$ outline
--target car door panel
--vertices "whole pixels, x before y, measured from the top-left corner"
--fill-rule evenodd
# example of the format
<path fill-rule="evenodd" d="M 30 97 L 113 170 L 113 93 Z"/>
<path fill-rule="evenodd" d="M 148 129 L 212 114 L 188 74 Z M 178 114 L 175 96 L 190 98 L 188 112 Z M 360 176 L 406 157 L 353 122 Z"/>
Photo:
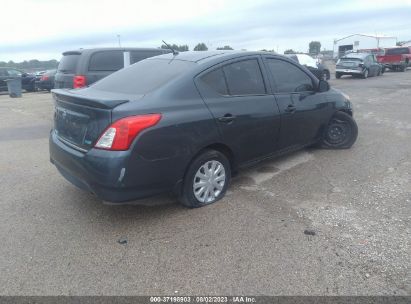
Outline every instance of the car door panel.
<path fill-rule="evenodd" d="M 239 95 L 221 94 L 216 92 L 201 80 L 203 75 L 201 75 L 196 79 L 196 84 L 202 97 L 213 116 L 221 136 L 222 141 L 231 148 L 236 156 L 236 160 L 239 165 L 255 160 L 273 153 L 278 148 L 276 147 L 280 129 L 280 115 L 278 107 L 273 96 L 267 93 L 261 94 Z M 216 70 L 223 69 L 223 67 L 237 62 L 230 62 L 220 66 Z M 261 66 L 261 61 L 256 58 L 251 58 L 251 60 L 256 60 Z"/>
<path fill-rule="evenodd" d="M 265 62 L 270 75 L 270 79 L 281 115 L 281 129 L 279 139 L 279 149 L 284 149 L 297 148 L 311 143 L 317 140 L 321 134 L 323 125 L 327 123 L 333 111 L 332 103 L 327 100 L 324 94 L 315 91 L 316 84 L 316 80 L 301 68 L 288 61 L 282 59 L 266 56 Z M 306 76 L 307 78 L 306 88 L 298 82 Z M 300 75 L 301 79 L 293 79 L 295 73 L 304 73 Z M 276 60 L 271 63 L 276 63 L 276 65 L 269 64 L 271 60 Z M 308 86 L 311 79 L 311 88 Z M 280 81 L 285 85 L 281 87 Z"/>

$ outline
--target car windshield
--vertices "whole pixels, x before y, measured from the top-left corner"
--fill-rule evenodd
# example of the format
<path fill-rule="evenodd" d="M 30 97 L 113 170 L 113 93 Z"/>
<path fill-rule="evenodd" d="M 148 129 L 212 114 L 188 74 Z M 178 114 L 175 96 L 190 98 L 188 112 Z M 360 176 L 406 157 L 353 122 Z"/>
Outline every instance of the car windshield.
<path fill-rule="evenodd" d="M 146 94 L 160 87 L 191 68 L 197 64 L 189 61 L 175 60 L 153 59 L 148 59 L 136 63 L 126 68 L 112 74 L 92 85 L 93 88 L 98 90 L 130 94 Z"/>

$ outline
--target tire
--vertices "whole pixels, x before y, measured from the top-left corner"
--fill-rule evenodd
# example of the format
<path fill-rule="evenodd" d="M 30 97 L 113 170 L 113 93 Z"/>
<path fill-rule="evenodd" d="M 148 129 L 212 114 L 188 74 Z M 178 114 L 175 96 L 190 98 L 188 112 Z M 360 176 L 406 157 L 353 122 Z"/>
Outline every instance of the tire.
<path fill-rule="evenodd" d="M 337 72 L 335 75 L 336 79 L 340 79 L 342 75 L 341 74 Z"/>
<path fill-rule="evenodd" d="M 214 203 L 223 198 L 231 180 L 231 172 L 230 163 L 226 156 L 218 151 L 214 150 L 205 150 L 193 160 L 189 166 L 184 178 L 183 184 L 179 200 L 183 205 L 189 208 L 196 208 L 205 206 Z M 210 176 L 209 173 L 213 167 L 216 173 Z M 210 185 L 210 178 L 214 178 L 216 179 Z M 195 193 L 195 189 L 199 189 L 198 194 Z M 205 183 L 203 187 L 200 184 Z M 220 168 L 218 172 L 216 168 Z M 204 179 L 201 178 L 202 175 Z"/>
<path fill-rule="evenodd" d="M 362 75 L 363 80 L 364 79 L 368 78 L 369 74 L 369 73 L 368 69 L 365 69 Z"/>
<path fill-rule="evenodd" d="M 377 75 L 377 76 L 381 76 L 382 74 L 382 69 L 379 69 Z"/>
<path fill-rule="evenodd" d="M 358 127 L 355 121 L 349 114 L 339 111 L 332 117 L 329 123 L 324 131 L 323 137 L 321 141 L 321 145 L 323 148 L 336 149 L 346 149 L 350 148 L 355 142 L 358 136 Z"/>

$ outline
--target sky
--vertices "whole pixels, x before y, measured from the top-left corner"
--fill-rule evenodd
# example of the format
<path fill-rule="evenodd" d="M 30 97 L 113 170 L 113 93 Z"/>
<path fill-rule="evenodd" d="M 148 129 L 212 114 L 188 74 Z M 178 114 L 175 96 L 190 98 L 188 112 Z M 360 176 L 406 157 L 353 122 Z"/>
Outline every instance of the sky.
<path fill-rule="evenodd" d="M 215 49 L 220 46 L 229 45 L 236 49 L 258 50 L 263 49 L 273 49 L 281 54 L 287 49 L 306 52 L 310 41 L 321 41 L 322 48 L 333 49 L 333 40 L 355 33 L 396 36 L 399 41 L 411 40 L 411 0 L 222 0 L 148 0 L 13 0 L 2 3 L 0 46 L 0 61 L 20 61 L 34 59 L 42 60 L 59 59 L 64 51 L 81 48 L 119 46 L 119 37 L 121 46 L 134 47 L 160 47 L 162 39 L 171 44 L 187 44 L 191 51 L 198 42 L 205 42 L 209 49 Z"/>

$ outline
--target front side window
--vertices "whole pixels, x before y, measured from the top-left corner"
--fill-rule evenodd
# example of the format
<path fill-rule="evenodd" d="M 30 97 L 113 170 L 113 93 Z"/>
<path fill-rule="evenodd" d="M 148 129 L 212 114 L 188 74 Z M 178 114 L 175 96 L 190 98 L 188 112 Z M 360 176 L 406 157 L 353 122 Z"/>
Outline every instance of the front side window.
<path fill-rule="evenodd" d="M 313 91 L 313 83 L 311 78 L 304 72 L 300 69 L 294 65 L 288 62 L 282 60 L 276 59 L 267 59 L 268 67 L 273 78 L 277 88 L 277 92 L 284 93 L 298 92 L 309 91 Z"/>
<path fill-rule="evenodd" d="M 90 59 L 89 66 L 89 71 L 116 71 L 122 69 L 124 66 L 123 51 L 100 51 L 102 52 L 97 52 L 92 55 Z"/>
<path fill-rule="evenodd" d="M 253 59 L 249 60 L 246 60 L 229 64 L 223 67 L 223 69 L 226 79 L 228 87 L 228 91 L 230 95 L 255 95 L 266 94 L 265 86 L 260 68 L 257 59 Z"/>

